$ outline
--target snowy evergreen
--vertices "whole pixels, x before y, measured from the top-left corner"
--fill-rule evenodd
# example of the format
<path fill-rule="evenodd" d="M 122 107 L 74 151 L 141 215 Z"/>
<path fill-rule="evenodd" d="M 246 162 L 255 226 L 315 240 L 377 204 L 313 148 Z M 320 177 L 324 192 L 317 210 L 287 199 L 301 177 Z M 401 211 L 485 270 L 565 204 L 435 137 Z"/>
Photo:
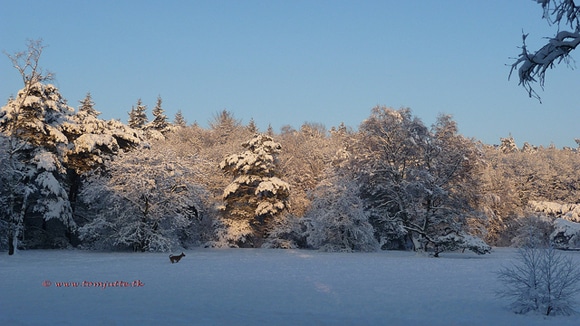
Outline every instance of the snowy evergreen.
<path fill-rule="evenodd" d="M 148 120 L 146 112 L 147 108 L 142 102 L 139 98 L 135 107 L 134 105 L 129 113 L 129 117 L 128 122 L 129 127 L 136 129 L 143 129 L 149 120 Z"/>
<path fill-rule="evenodd" d="M 183 115 L 181 110 L 178 110 L 176 114 L 175 115 L 173 122 L 173 125 L 178 127 L 182 127 L 182 128 L 186 127 L 187 123 Z"/>
<path fill-rule="evenodd" d="M 247 150 L 242 153 L 227 156 L 219 165 L 222 170 L 234 178 L 232 182 L 223 190 L 223 199 L 225 204 L 223 208 L 224 214 L 223 222 L 227 228 L 224 240 L 235 246 L 249 246 L 258 247 L 262 245 L 263 240 L 267 235 L 267 229 L 272 219 L 288 208 L 289 185 L 278 177 L 277 156 L 281 148 L 280 144 L 274 141 L 270 136 L 260 134 L 241 145 Z"/>
<path fill-rule="evenodd" d="M 75 124 L 71 117 L 74 110 L 68 106 L 56 87 L 36 82 L 23 88 L 15 99 L 11 99 L 0 111 L 0 130 L 6 138 L 8 152 L 7 187 L 3 195 L 9 198 L 6 217 L 11 231 L 11 248 L 17 246 L 16 240 L 26 239 L 31 247 L 38 245 L 35 238 L 43 231 L 29 231 L 27 239 L 22 238 L 22 233 L 27 223 L 32 223 L 35 218 L 39 218 L 43 221 L 58 220 L 69 232 L 75 229 L 68 193 L 66 162 L 66 154 L 69 147 L 69 141 L 63 130 L 64 124 Z"/>
<path fill-rule="evenodd" d="M 580 223 L 576 223 L 562 218 L 558 218 L 553 222 L 554 230 L 550 235 L 550 239 L 553 246 L 558 249 L 567 249 L 580 250 Z"/>
<path fill-rule="evenodd" d="M 167 130 L 168 126 L 167 117 L 164 113 L 164 111 L 162 107 L 162 100 L 160 96 L 157 99 L 156 105 L 153 110 L 152 113 L 155 119 L 151 122 L 151 126 L 155 129 L 163 133 L 168 131 Z"/>
<path fill-rule="evenodd" d="M 236 118 L 233 113 L 224 109 L 220 112 L 214 115 L 213 119 L 209 123 L 210 129 L 214 136 L 213 135 L 214 140 L 220 144 L 226 144 L 230 142 L 235 135 L 236 137 L 236 131 L 242 127 L 241 120 Z"/>
<path fill-rule="evenodd" d="M 275 134 L 274 130 L 271 124 L 269 124 L 267 129 L 266 134 L 267 135 L 271 137 L 273 137 Z"/>
<path fill-rule="evenodd" d="M 259 133 L 259 130 L 253 118 L 251 118 L 247 126 L 248 131 L 253 134 Z"/>
<path fill-rule="evenodd" d="M 148 139 L 164 139 L 166 134 L 171 130 L 169 122 L 167 121 L 167 117 L 164 113 L 162 106 L 162 100 L 160 96 L 157 99 L 156 105 L 152 112 L 154 118 L 151 122 L 147 123 L 144 127 Z"/>
<path fill-rule="evenodd" d="M 518 151 L 518 148 L 513 137 L 510 135 L 509 137 L 500 139 L 501 143 L 499 147 L 499 150 L 504 154 L 516 152 Z"/>
<path fill-rule="evenodd" d="M 524 144 L 521 151 L 525 153 L 536 153 L 538 149 L 536 148 L 538 147 L 534 146 L 527 142 L 524 142 Z"/>
<path fill-rule="evenodd" d="M 143 136 L 141 131 L 133 129 L 116 120 L 112 120 L 106 121 L 99 118 L 100 113 L 94 108 L 95 104 L 92 100 L 89 92 L 86 98 L 80 101 L 80 106 L 77 112 L 72 117 L 72 123 L 65 123 L 62 127 L 71 144 L 67 153 L 68 166 L 75 170 L 79 176 L 94 169 L 102 167 L 105 162 L 109 160 L 121 150 L 128 150 L 137 147 L 143 140 Z"/>
<path fill-rule="evenodd" d="M 81 106 L 80 104 L 77 115 L 78 114 L 85 114 L 89 116 L 95 117 L 95 118 L 99 116 L 101 113 L 99 112 L 94 108 L 95 104 L 93 100 L 92 99 L 91 93 L 89 92 L 84 99 L 80 101 Z"/>

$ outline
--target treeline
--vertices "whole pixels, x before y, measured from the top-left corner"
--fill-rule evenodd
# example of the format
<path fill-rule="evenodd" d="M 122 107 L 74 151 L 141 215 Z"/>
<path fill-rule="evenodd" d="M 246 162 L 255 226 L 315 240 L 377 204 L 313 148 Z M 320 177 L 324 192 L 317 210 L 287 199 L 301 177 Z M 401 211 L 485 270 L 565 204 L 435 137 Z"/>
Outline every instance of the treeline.
<path fill-rule="evenodd" d="M 159 97 L 149 120 L 146 106 L 139 100 L 129 113 L 128 125 L 116 120 L 101 120 L 89 93 L 75 111 L 47 78 L 35 70 L 27 74 L 22 68 L 24 87 L 0 109 L 0 249 L 12 254 L 16 249 L 53 248 L 76 248 L 108 250 L 165 251 L 196 246 L 233 247 L 310 248 L 332 251 L 366 251 L 389 249 L 429 251 L 436 256 L 442 251 L 466 249 L 482 254 L 490 251 L 489 245 L 501 246 L 556 243 L 563 248 L 580 247 L 579 209 L 580 155 L 577 149 L 537 148 L 528 144 L 519 149 L 511 137 L 502 139 L 500 146 L 491 146 L 460 135 L 455 120 L 442 114 L 432 126 L 427 126 L 408 109 L 393 109 L 377 105 L 355 131 L 343 124 L 328 129 L 317 123 L 305 123 L 297 129 L 287 125 L 277 132 L 270 128 L 262 133 L 252 120 L 246 125 L 226 110 L 216 114 L 207 128 L 187 124 L 180 111 L 172 122 L 168 120 Z"/>

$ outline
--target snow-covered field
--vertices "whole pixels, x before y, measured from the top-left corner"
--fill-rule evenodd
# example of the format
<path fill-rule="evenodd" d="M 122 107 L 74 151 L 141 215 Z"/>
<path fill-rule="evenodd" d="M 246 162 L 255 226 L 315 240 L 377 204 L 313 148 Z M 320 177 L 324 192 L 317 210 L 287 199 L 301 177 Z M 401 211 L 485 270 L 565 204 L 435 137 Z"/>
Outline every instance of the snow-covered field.
<path fill-rule="evenodd" d="M 0 325 L 495 325 L 580 325 L 580 316 L 546 318 L 538 315 L 517 315 L 508 310 L 505 300 L 496 298 L 494 293 L 499 288 L 495 273 L 502 265 L 507 265 L 515 256 L 514 249 L 495 249 L 491 255 L 479 256 L 469 253 L 444 253 L 441 258 L 430 258 L 410 252 L 342 253 L 325 253 L 301 250 L 233 249 L 198 249 L 189 251 L 179 264 L 170 264 L 167 254 L 147 253 L 100 253 L 81 251 L 22 251 L 12 257 L 3 252 L 0 256 Z M 580 262 L 580 252 L 568 252 L 576 261 Z M 77 282 L 66 288 L 58 282 Z"/>

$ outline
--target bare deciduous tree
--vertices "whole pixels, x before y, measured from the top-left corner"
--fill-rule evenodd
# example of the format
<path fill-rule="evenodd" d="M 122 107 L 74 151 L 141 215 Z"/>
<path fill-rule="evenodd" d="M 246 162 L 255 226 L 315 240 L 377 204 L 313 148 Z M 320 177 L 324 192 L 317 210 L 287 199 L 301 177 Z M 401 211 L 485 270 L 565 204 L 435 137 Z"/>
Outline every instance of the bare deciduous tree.
<path fill-rule="evenodd" d="M 27 40 L 27 50 L 18 52 L 11 54 L 4 52 L 10 60 L 14 68 L 18 71 L 22 78 L 23 83 L 26 88 L 37 82 L 46 82 L 54 79 L 54 75 L 52 72 L 45 70 L 39 66 L 39 61 L 45 46 L 42 39 L 35 40 Z"/>
<path fill-rule="evenodd" d="M 569 315 L 573 313 L 574 296 L 580 288 L 580 269 L 569 257 L 557 252 L 554 248 L 540 249 L 527 247 L 520 249 L 517 263 L 510 267 L 506 267 L 498 271 L 498 279 L 502 284 L 502 289 L 498 292 L 498 296 L 508 298 L 512 301 L 510 305 L 514 312 L 522 314 L 534 311 L 546 315 Z"/>

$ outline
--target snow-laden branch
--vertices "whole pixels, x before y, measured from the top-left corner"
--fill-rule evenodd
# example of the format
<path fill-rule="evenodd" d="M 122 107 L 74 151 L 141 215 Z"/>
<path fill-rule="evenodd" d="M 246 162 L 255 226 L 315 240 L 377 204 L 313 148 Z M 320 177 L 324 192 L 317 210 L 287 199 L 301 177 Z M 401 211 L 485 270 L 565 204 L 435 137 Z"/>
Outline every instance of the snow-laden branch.
<path fill-rule="evenodd" d="M 568 25 L 573 31 L 559 31 L 554 37 L 548 38 L 548 42 L 538 50 L 534 52 L 530 52 L 527 47 L 526 42 L 527 34 L 522 34 L 522 51 L 511 67 L 509 77 L 516 69 L 518 73 L 519 83 L 527 90 L 529 97 L 534 97 L 540 100 L 539 94 L 531 86 L 538 81 L 543 90 L 545 79 L 545 75 L 547 70 L 562 62 L 569 64 L 570 60 L 569 54 L 580 44 L 580 21 L 579 19 L 580 7 L 575 4 L 574 0 L 537 0 L 544 10 L 543 19 L 547 20 L 549 24 L 564 25 Z"/>
<path fill-rule="evenodd" d="M 516 62 L 511 65 L 510 77 L 514 70 L 518 70 L 519 83 L 527 90 L 530 97 L 535 97 L 540 99 L 538 95 L 533 89 L 532 84 L 538 82 L 543 89 L 544 85 L 546 70 L 563 61 L 569 63 L 569 53 L 577 47 L 580 42 L 580 32 L 561 31 L 545 45 L 537 51 L 533 53 L 529 52 L 525 43 L 527 34 L 523 35 L 523 41 L 522 52 Z"/>

